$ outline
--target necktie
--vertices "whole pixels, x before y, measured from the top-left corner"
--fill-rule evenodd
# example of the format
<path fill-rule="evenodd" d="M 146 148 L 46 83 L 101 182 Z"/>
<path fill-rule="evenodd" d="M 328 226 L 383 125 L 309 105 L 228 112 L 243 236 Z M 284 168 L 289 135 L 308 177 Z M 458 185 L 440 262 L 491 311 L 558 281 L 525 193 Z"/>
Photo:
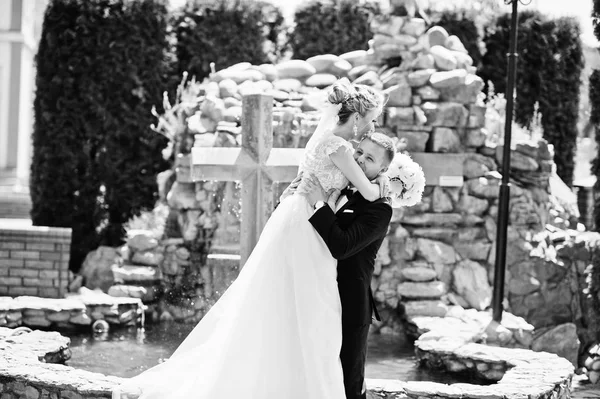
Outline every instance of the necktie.
<path fill-rule="evenodd" d="M 341 196 L 343 195 L 349 198 L 354 194 L 354 190 L 348 187 L 347 187 L 343 189 L 342 189 L 340 194 Z"/>

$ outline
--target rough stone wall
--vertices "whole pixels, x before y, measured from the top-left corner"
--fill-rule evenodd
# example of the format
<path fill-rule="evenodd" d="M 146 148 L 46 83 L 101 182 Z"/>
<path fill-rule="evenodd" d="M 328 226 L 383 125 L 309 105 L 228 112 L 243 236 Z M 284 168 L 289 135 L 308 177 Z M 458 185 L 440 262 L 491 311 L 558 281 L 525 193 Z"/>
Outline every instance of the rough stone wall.
<path fill-rule="evenodd" d="M 420 18 L 382 17 L 373 22 L 374 37 L 368 51 L 357 51 L 340 56 L 322 55 L 305 61 L 293 60 L 274 66 L 238 65 L 216 73 L 199 90 L 206 96 L 197 113 L 188 119 L 188 127 L 195 137 L 195 146 L 236 146 L 240 144 L 241 95 L 251 91 L 269 91 L 274 97 L 274 147 L 303 147 L 318 121 L 318 101 L 322 100 L 325 88 L 341 76 L 385 90 L 389 96 L 386 110 L 380 119 L 380 130 L 400 140 L 410 153 L 440 154 L 430 162 L 437 165 L 423 165 L 426 170 L 438 169 L 434 181 L 430 181 L 421 204 L 408 209 L 396 209 L 389 233 L 379 254 L 373 285 L 374 294 L 384 316 L 384 322 L 376 326 L 383 333 L 400 333 L 402 316 L 434 315 L 443 316 L 450 304 L 482 310 L 489 306 L 495 256 L 499 185 L 503 152 L 497 136 L 502 129 L 489 130 L 490 111 L 481 100 L 482 80 L 477 76 L 471 60 L 460 40 L 439 27 L 428 28 Z M 189 158 L 182 154 L 177 160 L 177 181 L 166 196 L 171 212 L 165 231 L 167 240 L 156 248 L 164 260 L 158 264 L 167 291 L 177 294 L 180 301 L 172 301 L 164 318 L 198 319 L 236 275 L 235 246 L 239 231 L 239 188 L 231 183 L 193 182 L 189 177 Z M 552 261 L 553 239 L 545 238 L 554 233 L 546 224 L 567 228 L 569 215 L 550 194 L 549 188 L 553 167 L 553 149 L 542 139 L 527 138 L 513 144 L 511 155 L 511 193 L 508 236 L 506 292 L 510 307 L 518 314 L 533 318 L 532 323 L 539 327 L 572 321 L 571 301 L 574 288 L 559 278 L 566 273 Z M 464 183 L 449 187 L 439 179 L 440 167 L 461 172 Z M 208 250 L 224 255 L 218 259 L 206 257 Z"/>

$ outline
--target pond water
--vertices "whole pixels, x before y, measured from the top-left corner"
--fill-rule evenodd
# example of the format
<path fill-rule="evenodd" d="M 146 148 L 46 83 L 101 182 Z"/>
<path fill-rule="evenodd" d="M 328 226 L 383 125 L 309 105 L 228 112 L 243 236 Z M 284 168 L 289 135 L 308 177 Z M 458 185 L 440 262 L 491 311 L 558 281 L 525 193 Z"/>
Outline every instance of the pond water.
<path fill-rule="evenodd" d="M 73 367 L 104 374 L 125 377 L 134 376 L 168 358 L 185 338 L 194 326 L 190 324 L 172 323 L 161 323 L 159 324 L 147 324 L 145 330 L 121 330 L 100 336 L 92 336 L 88 333 L 79 333 L 67 334 L 71 339 L 72 356 L 67 364 Z M 372 334 L 369 338 L 366 378 L 396 379 L 418 381 L 426 380 L 446 383 L 467 382 L 467 378 L 419 367 L 414 354 L 414 346 L 403 336 L 391 336 Z"/>

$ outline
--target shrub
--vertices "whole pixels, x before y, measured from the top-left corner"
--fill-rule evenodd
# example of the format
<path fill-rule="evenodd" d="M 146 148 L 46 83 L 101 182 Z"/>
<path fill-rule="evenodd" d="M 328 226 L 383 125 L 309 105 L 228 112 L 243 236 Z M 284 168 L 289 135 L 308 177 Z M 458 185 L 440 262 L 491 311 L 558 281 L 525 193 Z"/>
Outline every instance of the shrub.
<path fill-rule="evenodd" d="M 157 192 L 155 174 L 168 166 L 160 156 L 166 141 L 149 129 L 152 120 L 151 106 L 161 101 L 161 88 L 165 87 L 172 61 L 167 55 L 168 46 L 166 1 L 160 0 L 51 0 L 46 10 L 37 57 L 36 95 L 34 103 L 35 121 L 33 139 L 33 157 L 31 177 L 32 218 L 34 224 L 73 228 L 70 268 L 76 272 L 87 253 L 101 243 L 114 245 L 122 241 L 124 231 L 122 225 L 132 217 L 154 206 Z"/>
<path fill-rule="evenodd" d="M 580 80 L 584 64 L 579 25 L 576 20 L 569 18 L 547 19 L 538 12 L 527 11 L 519 14 L 517 78 L 517 95 L 515 107 L 515 119 L 518 123 L 528 127 L 532 121 L 535 103 L 539 101 L 539 109 L 542 115 L 542 125 L 545 137 L 555 148 L 555 160 L 558 174 L 568 185 L 572 185 L 574 165 L 574 153 L 576 146 Z M 506 93 L 506 55 L 508 51 L 510 28 L 510 15 L 506 14 L 499 17 L 486 34 L 485 41 L 487 52 L 483 57 L 480 74 L 484 81 L 491 81 L 498 92 Z"/>
<path fill-rule="evenodd" d="M 589 100 L 591 108 L 590 115 L 590 122 L 594 128 L 595 132 L 595 139 L 598 146 L 598 153 L 592 163 L 592 172 L 596 178 L 594 186 L 595 199 L 594 208 L 594 225 L 596 230 L 600 229 L 600 196 L 597 194 L 600 193 L 600 70 L 595 69 L 590 76 L 589 81 Z M 600 39 L 600 0 L 593 0 L 593 6 L 592 15 L 594 27 L 594 33 L 596 38 Z"/>
<path fill-rule="evenodd" d="M 177 82 L 185 71 L 200 81 L 211 72 L 210 64 L 214 62 L 218 71 L 240 62 L 248 62 L 255 64 L 274 62 L 280 57 L 283 50 L 280 40 L 284 27 L 284 19 L 279 8 L 265 1 L 222 0 L 204 1 L 189 0 L 174 16 L 173 24 L 177 39 L 176 53 L 178 59 Z"/>
<path fill-rule="evenodd" d="M 373 36 L 370 27 L 370 21 L 373 15 L 379 14 L 379 7 L 375 2 L 361 3 L 351 0 L 332 1 L 322 0 L 314 0 L 301 5 L 296 11 L 294 17 L 295 26 L 289 37 L 289 42 L 294 58 L 299 59 L 306 59 L 313 56 L 323 54 L 333 54 L 338 55 L 351 51 L 368 49 L 368 42 Z"/>

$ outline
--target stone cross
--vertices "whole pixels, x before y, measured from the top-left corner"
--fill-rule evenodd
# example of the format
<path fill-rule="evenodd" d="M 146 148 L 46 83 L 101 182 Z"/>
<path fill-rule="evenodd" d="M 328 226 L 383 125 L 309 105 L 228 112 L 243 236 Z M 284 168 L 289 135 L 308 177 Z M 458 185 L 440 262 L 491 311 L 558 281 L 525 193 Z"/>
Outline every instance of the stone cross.
<path fill-rule="evenodd" d="M 191 157 L 191 181 L 211 180 L 218 181 L 241 181 L 241 201 L 240 266 L 243 266 L 258 240 L 262 230 L 274 208 L 274 182 L 290 182 L 296 177 L 304 149 L 272 148 L 273 144 L 273 97 L 265 94 L 252 94 L 242 97 L 242 148 L 196 147 L 192 148 Z"/>

